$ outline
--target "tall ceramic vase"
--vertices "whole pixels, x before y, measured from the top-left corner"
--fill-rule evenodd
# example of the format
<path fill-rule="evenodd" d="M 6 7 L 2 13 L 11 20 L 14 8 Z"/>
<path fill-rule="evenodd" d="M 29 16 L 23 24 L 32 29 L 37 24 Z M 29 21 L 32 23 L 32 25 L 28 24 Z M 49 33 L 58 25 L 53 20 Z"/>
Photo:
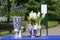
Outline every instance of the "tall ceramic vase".
<path fill-rule="evenodd" d="M 15 34 L 15 38 L 22 37 L 21 27 L 22 21 L 22 17 L 13 17 L 13 22 Z"/>

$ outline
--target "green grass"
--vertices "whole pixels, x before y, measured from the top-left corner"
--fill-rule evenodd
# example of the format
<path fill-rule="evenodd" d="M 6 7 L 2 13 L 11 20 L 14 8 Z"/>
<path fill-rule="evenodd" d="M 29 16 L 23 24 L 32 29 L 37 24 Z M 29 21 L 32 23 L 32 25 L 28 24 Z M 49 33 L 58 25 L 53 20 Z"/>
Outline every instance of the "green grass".
<path fill-rule="evenodd" d="M 53 27 L 58 25 L 58 22 L 56 21 L 49 21 L 48 23 L 48 27 Z"/>
<path fill-rule="evenodd" d="M 56 21 L 48 21 L 48 28 L 56 27 L 58 24 L 58 22 Z M 42 24 L 42 29 L 45 29 L 47 27 L 43 25 Z"/>
<path fill-rule="evenodd" d="M 3 31 L 5 32 L 0 32 L 0 36 L 7 35 L 9 35 L 9 32 L 7 31 Z"/>
<path fill-rule="evenodd" d="M 3 31 L 5 32 L 0 32 L 0 36 L 2 37 L 3 36 L 9 35 L 14 35 L 14 31 L 13 30 L 11 34 L 8 32 L 10 31 Z"/>

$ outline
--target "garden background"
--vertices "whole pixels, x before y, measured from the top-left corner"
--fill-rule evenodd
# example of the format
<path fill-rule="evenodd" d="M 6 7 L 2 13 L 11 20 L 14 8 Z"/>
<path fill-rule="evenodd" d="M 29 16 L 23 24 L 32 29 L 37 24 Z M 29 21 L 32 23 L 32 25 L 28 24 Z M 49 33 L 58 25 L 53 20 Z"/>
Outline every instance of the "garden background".
<path fill-rule="evenodd" d="M 42 3 L 44 3 L 48 5 L 48 19 L 47 17 L 48 22 L 48 26 L 49 28 L 56 27 L 58 24 L 59 26 L 60 20 L 60 0 L 44 0 L 46 1 L 42 0 L 43 1 L 39 0 L 1 0 L 0 2 L 0 36 L 9 35 L 9 34 L 13 34 L 12 29 L 13 31 L 13 26 L 12 21 L 11 21 L 13 16 L 20 16 L 25 15 L 25 19 L 22 23 L 23 26 L 25 27 L 27 23 L 25 22 L 27 22 L 27 18 L 26 18 L 29 14 L 31 11 L 32 10 L 37 13 L 38 12 L 39 12 L 41 8 L 40 8 Z M 26 7 L 22 9 L 24 10 L 21 10 L 19 8 L 19 11 L 15 10 L 17 9 L 12 9 L 16 6 L 20 6 L 23 5 L 23 7 Z M 43 24 L 42 28 L 45 29 L 45 26 Z M 1 21 L 1 18 L 5 18 L 5 19 L 2 19 Z M 7 20 L 5 20 L 6 18 L 7 18 Z M 24 9 L 26 9 L 27 7 L 27 10 Z M 14 10 L 16 11 L 13 11 Z"/>

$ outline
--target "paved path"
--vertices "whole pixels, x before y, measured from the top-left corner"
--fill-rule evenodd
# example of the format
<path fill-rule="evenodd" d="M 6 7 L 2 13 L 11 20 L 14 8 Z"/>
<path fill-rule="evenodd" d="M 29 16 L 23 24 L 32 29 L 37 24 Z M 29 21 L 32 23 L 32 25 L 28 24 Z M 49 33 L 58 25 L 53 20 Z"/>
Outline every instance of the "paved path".
<path fill-rule="evenodd" d="M 58 27 L 49 28 L 48 31 L 48 35 L 60 35 L 60 25 L 56 26 Z M 46 29 L 42 30 L 42 36 L 45 35 L 46 31 Z"/>
<path fill-rule="evenodd" d="M 58 27 L 51 28 L 47 31 L 49 31 L 48 34 L 51 35 L 60 35 L 60 25 L 56 26 Z"/>

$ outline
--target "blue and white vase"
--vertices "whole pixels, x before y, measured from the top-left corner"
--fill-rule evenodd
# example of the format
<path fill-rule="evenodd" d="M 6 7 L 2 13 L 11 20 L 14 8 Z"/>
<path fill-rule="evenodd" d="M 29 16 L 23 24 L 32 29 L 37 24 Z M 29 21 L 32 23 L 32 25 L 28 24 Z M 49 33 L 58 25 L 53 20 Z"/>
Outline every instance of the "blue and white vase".
<path fill-rule="evenodd" d="M 16 36 L 21 37 L 22 37 L 21 29 L 22 21 L 22 17 L 13 17 L 13 25 L 14 25 L 15 37 L 18 37 Z"/>
<path fill-rule="evenodd" d="M 30 32 L 31 37 L 36 37 L 36 30 L 32 29 Z"/>

